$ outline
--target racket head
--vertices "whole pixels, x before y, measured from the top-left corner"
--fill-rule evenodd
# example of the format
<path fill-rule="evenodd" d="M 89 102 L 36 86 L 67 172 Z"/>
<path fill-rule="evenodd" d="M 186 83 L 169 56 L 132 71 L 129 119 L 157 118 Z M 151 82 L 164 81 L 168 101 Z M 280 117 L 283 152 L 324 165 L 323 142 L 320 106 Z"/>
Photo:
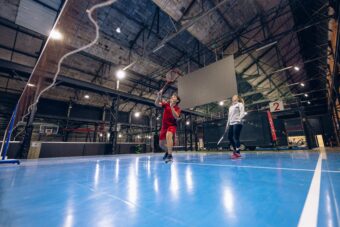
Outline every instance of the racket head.
<path fill-rule="evenodd" d="M 180 70 L 175 68 L 176 69 L 171 69 L 166 75 L 166 80 L 167 84 L 175 82 L 178 77 L 183 76 L 183 75 Z"/>
<path fill-rule="evenodd" d="M 170 84 L 174 83 L 179 77 L 183 76 L 182 72 L 178 69 L 174 68 L 176 69 L 171 69 L 165 76 L 166 82 L 162 89 L 158 92 L 161 93 L 162 93 L 166 91 L 166 87 Z"/>

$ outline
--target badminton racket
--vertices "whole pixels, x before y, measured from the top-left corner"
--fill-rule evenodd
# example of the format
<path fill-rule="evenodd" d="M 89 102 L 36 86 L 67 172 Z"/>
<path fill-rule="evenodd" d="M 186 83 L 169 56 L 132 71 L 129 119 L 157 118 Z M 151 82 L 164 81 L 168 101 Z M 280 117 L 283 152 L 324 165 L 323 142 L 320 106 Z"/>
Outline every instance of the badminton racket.
<path fill-rule="evenodd" d="M 226 128 L 222 136 L 219 141 L 218 140 L 217 146 L 221 143 L 225 135 L 228 131 L 229 127 L 226 127 Z"/>
<path fill-rule="evenodd" d="M 184 75 L 177 69 L 173 69 L 169 71 L 166 75 L 166 83 L 160 91 L 160 93 L 163 93 L 168 85 L 173 83 L 180 77 Z"/>

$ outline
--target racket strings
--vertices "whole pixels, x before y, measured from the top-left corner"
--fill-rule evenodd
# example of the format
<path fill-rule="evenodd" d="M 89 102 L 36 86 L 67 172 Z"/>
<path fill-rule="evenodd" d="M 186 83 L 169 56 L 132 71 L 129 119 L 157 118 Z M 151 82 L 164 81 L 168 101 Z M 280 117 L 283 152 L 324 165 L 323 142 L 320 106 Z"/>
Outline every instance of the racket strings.
<path fill-rule="evenodd" d="M 166 75 L 166 80 L 167 82 L 171 82 L 175 81 L 177 74 L 175 72 L 171 71 L 169 71 Z"/>

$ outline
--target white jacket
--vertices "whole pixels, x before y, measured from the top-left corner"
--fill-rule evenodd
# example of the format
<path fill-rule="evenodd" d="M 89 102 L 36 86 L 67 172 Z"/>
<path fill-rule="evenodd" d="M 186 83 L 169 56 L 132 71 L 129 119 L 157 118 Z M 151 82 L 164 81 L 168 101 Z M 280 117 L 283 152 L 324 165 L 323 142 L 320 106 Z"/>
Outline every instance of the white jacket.
<path fill-rule="evenodd" d="M 228 118 L 227 126 L 232 125 L 238 124 L 242 124 L 242 119 L 244 118 L 245 114 L 244 107 L 243 103 L 239 102 L 234 104 L 233 104 L 229 107 Z"/>

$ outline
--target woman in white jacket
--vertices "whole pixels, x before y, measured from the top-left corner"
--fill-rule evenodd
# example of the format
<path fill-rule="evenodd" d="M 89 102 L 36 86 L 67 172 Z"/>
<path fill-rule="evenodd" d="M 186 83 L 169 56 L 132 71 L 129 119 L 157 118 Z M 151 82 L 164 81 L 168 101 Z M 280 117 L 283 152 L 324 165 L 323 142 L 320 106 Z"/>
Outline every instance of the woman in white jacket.
<path fill-rule="evenodd" d="M 243 119 L 245 115 L 244 106 L 244 102 L 242 98 L 235 94 L 232 98 L 232 104 L 229 108 L 228 119 L 227 123 L 228 133 L 228 138 L 233 148 L 233 153 L 231 156 L 232 160 L 233 159 L 241 158 L 240 149 L 240 136 L 242 128 L 242 119 Z"/>

